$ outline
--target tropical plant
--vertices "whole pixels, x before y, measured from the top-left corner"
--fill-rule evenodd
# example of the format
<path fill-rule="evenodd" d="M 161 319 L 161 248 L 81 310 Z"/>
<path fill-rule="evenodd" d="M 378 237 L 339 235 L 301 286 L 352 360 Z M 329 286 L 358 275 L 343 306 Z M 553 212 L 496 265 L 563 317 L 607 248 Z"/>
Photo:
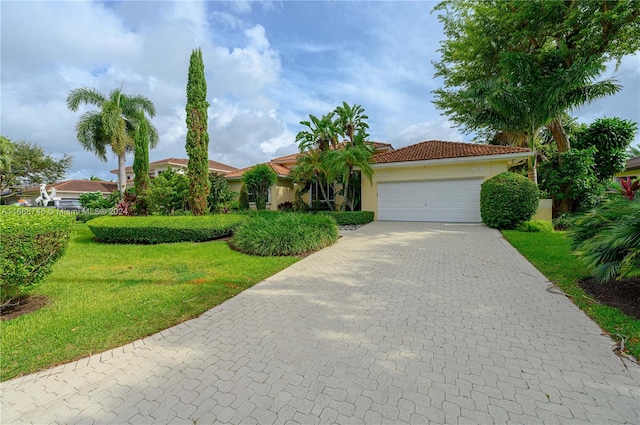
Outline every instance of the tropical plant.
<path fill-rule="evenodd" d="M 640 157 L 640 144 L 633 146 L 629 146 L 627 149 L 627 154 L 629 158 L 631 158 Z"/>
<path fill-rule="evenodd" d="M 467 90 L 470 85 L 482 81 L 507 77 L 510 71 L 499 65 L 507 54 L 526 55 L 540 70 L 542 75 L 562 74 L 564 70 L 576 69 L 576 64 L 593 62 L 602 66 L 613 59 L 619 63 L 623 56 L 637 52 L 640 46 L 640 3 L 632 1 L 555 1 L 537 0 L 512 2 L 495 0 L 482 1 L 448 0 L 438 4 L 435 9 L 443 25 L 446 38 L 441 43 L 441 61 L 434 63 L 437 77 L 444 77 L 444 88 L 435 91 L 438 99 L 435 103 L 467 131 L 478 132 L 465 126 L 466 105 L 458 101 L 455 95 L 459 90 Z M 560 152 L 567 151 L 571 146 L 560 117 L 556 116 L 545 124 L 552 134 Z M 540 98 L 548 98 L 547 84 L 540 84 L 537 92 Z M 553 92 L 548 103 L 553 103 L 557 97 Z M 549 55 L 555 56 L 558 60 L 548 61 Z"/>
<path fill-rule="evenodd" d="M 625 170 L 627 159 L 627 150 L 634 137 L 637 130 L 637 123 L 630 121 L 614 117 L 612 118 L 600 118 L 596 120 L 579 133 L 575 145 L 577 149 L 582 149 L 592 146 L 596 148 L 594 155 L 595 165 L 595 172 L 599 181 L 603 182 L 608 180 L 616 174 Z"/>
<path fill-rule="evenodd" d="M 514 229 L 521 223 L 530 220 L 537 210 L 539 201 L 537 186 L 524 176 L 510 172 L 503 172 L 482 183 L 480 197 L 480 209 L 482 222 L 491 228 L 506 229 Z"/>
<path fill-rule="evenodd" d="M 190 208 L 194 215 L 203 215 L 207 210 L 207 198 L 210 192 L 208 152 L 209 138 L 207 130 L 208 123 L 207 110 L 209 104 L 206 99 L 207 87 L 201 49 L 192 51 L 190 62 L 187 87 L 186 121 L 187 125 L 186 150 L 189 157 L 188 165 L 189 193 L 189 202 Z"/>
<path fill-rule="evenodd" d="M 100 192 L 90 192 L 84 193 L 79 196 L 79 200 L 80 204 L 83 208 L 90 209 L 104 209 L 113 208 L 120 199 L 120 192 L 116 191 L 106 197 Z"/>
<path fill-rule="evenodd" d="M 569 69 L 558 66 L 562 59 L 561 55 L 551 52 L 545 56 L 545 62 L 556 63 L 555 67 L 548 69 L 541 67 L 535 58 L 525 53 L 504 53 L 499 65 L 502 69 L 502 75 L 471 83 L 464 88 L 454 92 L 441 91 L 437 93 L 440 98 L 434 102 L 455 122 L 462 125 L 468 130 L 487 128 L 519 134 L 526 136 L 529 147 L 534 153 L 529 160 L 529 175 L 532 182 L 537 183 L 535 146 L 535 140 L 539 132 L 551 121 L 560 116 L 566 111 L 605 96 L 615 93 L 621 87 L 612 80 L 604 80 L 595 84 L 590 82 L 606 68 L 603 64 L 592 60 L 576 62 Z M 465 106 L 464 112 L 459 108 Z"/>
<path fill-rule="evenodd" d="M 632 177 L 623 177 L 618 179 L 620 186 L 619 193 L 627 199 L 632 200 L 640 193 L 640 179 L 636 179 L 632 181 Z"/>
<path fill-rule="evenodd" d="M 555 210 L 563 213 L 585 211 L 593 207 L 600 201 L 602 193 L 605 188 L 596 175 L 596 165 L 594 157 L 597 148 L 592 146 L 586 149 L 577 149 L 573 148 L 565 152 L 556 154 L 547 161 L 543 162 L 540 167 L 540 188 L 553 196 Z"/>
<path fill-rule="evenodd" d="M 209 173 L 210 189 L 208 200 L 207 198 L 209 211 L 215 211 L 219 206 L 227 203 L 235 197 L 235 193 L 231 189 L 229 184 L 222 174 L 211 172 Z"/>
<path fill-rule="evenodd" d="M 640 197 L 632 200 L 620 196 L 606 202 L 576 221 L 569 233 L 572 239 L 574 252 L 588 267 L 593 268 L 592 275 L 598 280 L 604 282 L 608 280 L 640 277 Z"/>
<path fill-rule="evenodd" d="M 189 186 L 189 181 L 185 175 L 170 168 L 153 179 L 150 184 L 147 195 L 150 211 L 164 215 L 172 215 L 188 210 Z"/>
<path fill-rule="evenodd" d="M 329 209 L 334 210 L 334 201 L 329 195 L 326 183 L 330 181 L 326 164 L 326 159 L 329 151 L 322 151 L 317 149 L 315 150 L 308 150 L 298 157 L 295 168 L 292 173 L 293 181 L 301 182 L 316 183 L 319 188 L 323 199 L 322 201 Z"/>
<path fill-rule="evenodd" d="M 83 113 L 76 125 L 76 136 L 83 148 L 94 153 L 103 161 L 107 162 L 107 148 L 109 146 L 118 159 L 118 189 L 124 194 L 126 187 L 126 154 L 134 148 L 134 135 L 139 127 L 141 118 L 147 121 L 145 113 L 150 117 L 155 116 L 155 107 L 150 100 L 142 96 L 130 96 L 123 93 L 121 88 L 112 90 L 107 96 L 92 88 L 85 87 L 72 90 L 67 98 L 67 106 L 72 111 L 77 111 L 82 104 L 97 106 L 98 110 Z M 154 126 L 148 123 L 149 135 L 149 144 L 152 149 L 158 142 L 158 133 Z"/>
<path fill-rule="evenodd" d="M 263 256 L 284 256 L 304 254 L 318 250 L 334 243 L 339 237 L 338 229 L 336 223 L 332 218 L 327 216 L 295 213 L 285 213 L 265 214 L 264 212 L 253 216 L 237 229 L 230 241 L 230 245 L 235 249 L 245 253 Z"/>
<path fill-rule="evenodd" d="M 270 186 L 274 184 L 277 180 L 277 175 L 269 165 L 265 164 L 259 164 L 244 173 L 242 179 L 248 190 L 252 192 L 254 196 L 257 210 L 262 210 L 266 209 Z"/>
<path fill-rule="evenodd" d="M 360 105 L 349 106 L 345 101 L 342 106 L 338 106 L 335 111 L 336 118 L 333 123 L 334 132 L 346 138 L 345 145 L 333 150 L 327 154 L 326 168 L 329 181 L 338 181 L 341 185 L 340 195 L 342 196 L 341 211 L 349 207 L 352 212 L 359 203 L 361 176 L 363 174 L 371 180 L 373 175 L 373 170 L 370 164 L 374 152 L 373 145 L 367 140 L 369 135 L 366 131 L 369 127 L 365 120 L 369 118 L 364 113 L 364 108 Z M 361 171 L 354 171 L 357 167 Z"/>

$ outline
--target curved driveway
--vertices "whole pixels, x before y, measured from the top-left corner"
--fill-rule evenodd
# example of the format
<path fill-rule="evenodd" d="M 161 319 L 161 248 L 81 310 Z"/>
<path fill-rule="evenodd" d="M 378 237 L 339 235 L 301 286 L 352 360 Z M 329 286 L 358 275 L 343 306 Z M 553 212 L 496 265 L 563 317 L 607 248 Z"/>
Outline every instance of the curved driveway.
<path fill-rule="evenodd" d="M 193 320 L 131 344 L 80 361 L 2 384 L 1 423 L 135 423 L 248 423 L 260 424 L 377 423 L 519 424 L 640 423 L 640 368 L 627 361 L 627 366 L 612 352 L 613 342 L 564 296 L 547 292 L 548 281 L 493 230 L 477 225 L 375 222 L 345 236 L 338 243 L 307 258 Z"/>

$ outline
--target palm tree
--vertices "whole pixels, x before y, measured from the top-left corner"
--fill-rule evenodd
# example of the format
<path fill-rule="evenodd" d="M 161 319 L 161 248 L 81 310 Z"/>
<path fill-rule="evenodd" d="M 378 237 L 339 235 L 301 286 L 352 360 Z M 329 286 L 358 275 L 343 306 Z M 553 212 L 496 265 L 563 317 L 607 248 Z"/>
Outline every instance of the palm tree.
<path fill-rule="evenodd" d="M 338 106 L 335 111 L 337 115 L 334 125 L 341 136 L 346 137 L 349 143 L 353 145 L 355 136 L 358 133 L 365 133 L 369 127 L 365 120 L 368 119 L 368 115 L 364 115 L 364 108 L 360 105 L 349 106 L 345 101 L 342 106 Z"/>
<path fill-rule="evenodd" d="M 470 112 L 470 126 L 474 128 L 491 128 L 498 131 L 520 134 L 528 139 L 528 145 L 534 153 L 529 160 L 529 178 L 537 184 L 537 179 L 534 141 L 540 130 L 567 111 L 599 98 L 613 94 L 621 88 L 612 79 L 591 83 L 604 69 L 603 65 L 594 60 L 574 63 L 571 68 L 541 66 L 526 54 L 512 53 L 504 55 L 501 65 L 506 71 L 503 78 L 493 78 L 476 82 L 460 92 L 458 99 L 459 103 L 466 106 Z"/>
<path fill-rule="evenodd" d="M 306 182 L 317 183 L 325 202 L 331 210 L 334 210 L 334 205 L 329 196 L 326 185 L 329 180 L 325 166 L 327 152 L 318 149 L 314 150 L 309 150 L 299 157 L 297 161 L 296 166 L 293 170 L 292 175 L 295 182 Z"/>
<path fill-rule="evenodd" d="M 301 125 L 308 127 L 308 130 L 300 131 L 297 135 L 295 140 L 301 152 L 313 150 L 319 150 L 324 152 L 332 148 L 336 148 L 338 144 L 338 135 L 333 121 L 334 113 L 332 112 L 320 118 L 310 114 L 309 116 L 310 120 L 300 122 Z"/>
<path fill-rule="evenodd" d="M 153 148 L 158 144 L 158 133 L 154 126 L 149 123 L 144 113 L 151 117 L 155 116 L 155 107 L 150 100 L 142 96 L 129 96 L 122 93 L 122 87 L 112 90 L 108 97 L 93 88 L 82 87 L 71 91 L 67 99 L 67 105 L 70 110 L 77 111 L 82 104 L 94 105 L 100 109 L 83 113 L 76 125 L 76 131 L 78 140 L 85 149 L 95 153 L 102 161 L 107 162 L 107 146 L 118 158 L 118 186 L 121 193 L 126 191 L 126 153 L 132 150 L 134 146 L 134 135 L 139 125 L 140 118 L 147 120 L 149 131 L 149 145 Z"/>

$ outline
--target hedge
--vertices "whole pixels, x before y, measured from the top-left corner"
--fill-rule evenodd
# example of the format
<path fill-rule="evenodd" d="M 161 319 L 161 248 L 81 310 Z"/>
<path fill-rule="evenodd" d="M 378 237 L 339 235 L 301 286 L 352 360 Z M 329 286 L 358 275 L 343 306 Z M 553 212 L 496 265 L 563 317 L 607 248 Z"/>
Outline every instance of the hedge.
<path fill-rule="evenodd" d="M 287 213 L 281 212 L 273 214 L 255 214 L 245 223 L 237 229 L 230 241 L 231 247 L 239 251 L 249 254 L 265 256 L 280 256 L 297 255 L 312 252 L 333 244 L 339 237 L 338 229 L 335 220 L 328 216 L 299 213 Z"/>
<path fill-rule="evenodd" d="M 166 216 L 124 217 L 120 216 L 98 217 L 86 223 L 99 241 L 108 243 L 143 244 L 170 243 L 187 241 L 198 242 L 212 240 L 224 237 L 230 236 L 237 227 L 248 218 L 244 215 L 236 214 L 219 214 L 203 216 Z"/>
<path fill-rule="evenodd" d="M 363 225 L 372 222 L 374 218 L 374 213 L 371 211 L 320 211 L 316 213 L 333 217 L 338 225 L 342 226 L 345 225 Z"/>
<path fill-rule="evenodd" d="M 14 207 L 16 208 L 0 208 L 0 299 L 2 303 L 20 296 L 25 289 L 42 281 L 51 271 L 51 267 L 64 253 L 69 241 L 75 221 L 75 215 L 54 209 Z"/>
<path fill-rule="evenodd" d="M 480 206 L 482 222 L 491 228 L 506 229 L 513 229 L 522 223 L 531 219 L 537 210 L 539 202 L 539 191 L 536 184 L 521 175 L 511 172 L 503 172 L 482 183 L 481 187 Z"/>

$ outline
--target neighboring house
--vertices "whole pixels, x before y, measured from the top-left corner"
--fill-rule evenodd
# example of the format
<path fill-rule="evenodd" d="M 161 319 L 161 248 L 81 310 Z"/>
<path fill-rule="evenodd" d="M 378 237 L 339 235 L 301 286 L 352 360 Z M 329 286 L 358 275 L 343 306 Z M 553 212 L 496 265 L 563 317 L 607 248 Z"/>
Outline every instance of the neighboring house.
<path fill-rule="evenodd" d="M 167 158 L 161 160 L 150 162 L 149 167 L 149 177 L 154 178 L 170 168 L 175 171 L 185 173 L 188 165 L 188 159 L 182 158 Z M 221 174 L 225 174 L 229 172 L 237 170 L 237 168 L 218 162 L 209 159 L 209 171 Z M 126 184 L 127 188 L 133 187 L 134 181 L 134 174 L 132 166 L 125 167 L 126 173 Z M 118 175 L 118 169 L 109 171 L 112 173 Z"/>
<path fill-rule="evenodd" d="M 640 177 L 640 157 L 636 157 L 628 160 L 627 162 L 625 171 L 622 172 L 615 175 L 617 177 L 629 177 L 636 178 Z"/>
<path fill-rule="evenodd" d="M 299 152 L 273 159 L 266 164 L 272 168 L 278 177 L 276 183 L 270 187 L 267 209 L 276 210 L 281 203 L 288 202 L 293 202 L 297 185 L 293 180 L 291 173 L 295 167 L 298 159 L 303 153 Z M 254 166 L 249 167 L 227 173 L 225 176 L 231 187 L 234 192 L 239 193 L 242 184 L 242 176 Z M 307 204 L 311 205 L 314 200 L 323 200 L 320 189 L 316 184 L 308 186 L 308 191 L 303 195 L 303 199 Z M 376 153 L 388 152 L 394 150 L 390 144 L 379 142 L 370 142 L 372 143 Z M 327 191 L 330 197 L 334 192 L 333 185 L 328 184 Z M 253 202 L 252 194 L 250 193 L 250 202 Z"/>
<path fill-rule="evenodd" d="M 81 194 L 92 192 L 101 192 L 105 197 L 118 190 L 117 183 L 113 182 L 85 180 L 68 180 L 59 183 L 51 184 L 46 186 L 49 195 L 54 187 L 56 191 L 53 203 L 49 203 L 49 206 L 55 206 L 61 208 L 81 208 L 79 200 Z M 32 206 L 36 206 L 36 200 L 40 195 L 40 186 L 36 186 L 23 190 L 22 199 L 29 200 Z"/>
<path fill-rule="evenodd" d="M 362 210 L 374 211 L 376 220 L 452 222 L 462 222 L 477 223 L 481 222 L 480 209 L 480 191 L 482 182 L 508 169 L 509 164 L 530 156 L 531 152 L 528 148 L 439 141 L 426 141 L 389 152 L 376 155 L 372 167 L 374 171 L 372 182 L 365 178 L 362 183 Z"/>

